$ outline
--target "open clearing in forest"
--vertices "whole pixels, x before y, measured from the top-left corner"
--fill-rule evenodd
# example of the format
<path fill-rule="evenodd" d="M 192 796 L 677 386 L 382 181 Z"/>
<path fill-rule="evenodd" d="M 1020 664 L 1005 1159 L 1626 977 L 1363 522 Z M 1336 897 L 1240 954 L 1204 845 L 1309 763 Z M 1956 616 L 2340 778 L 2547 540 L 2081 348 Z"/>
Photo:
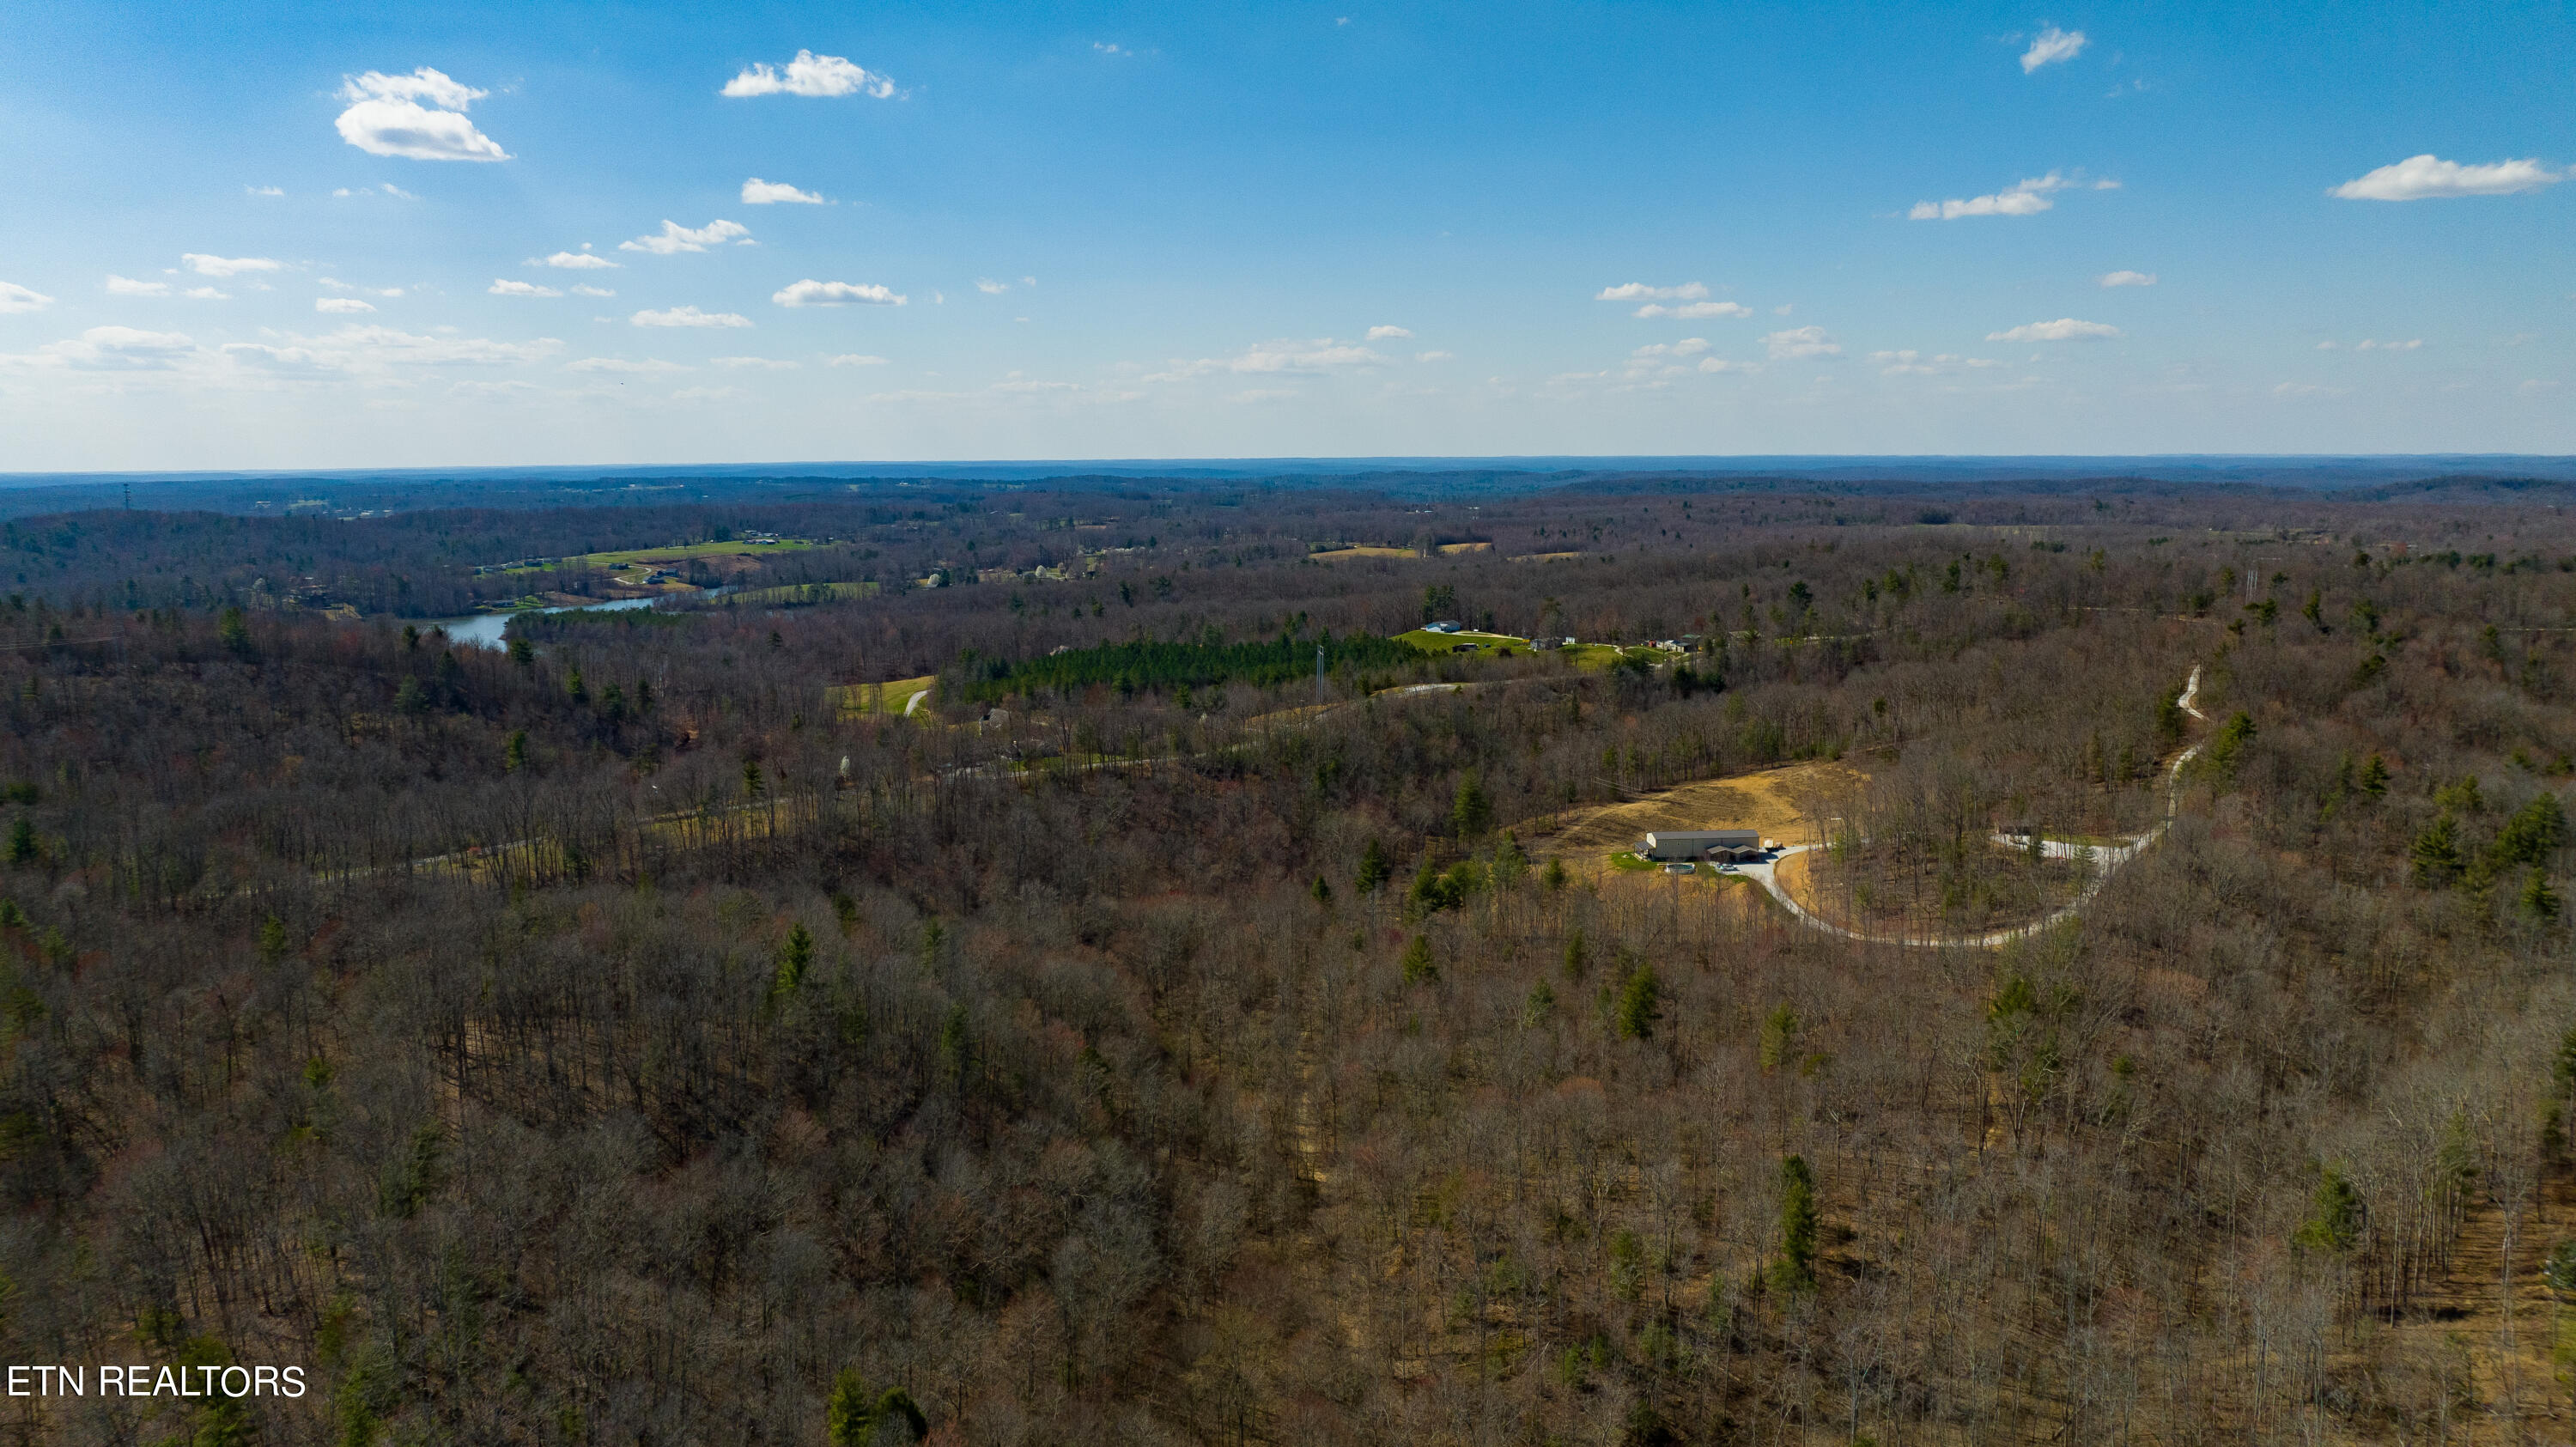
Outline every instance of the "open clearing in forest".
<path fill-rule="evenodd" d="M 827 695 L 845 718 L 880 712 L 902 714 L 910 712 L 916 696 L 928 693 L 936 683 L 936 674 L 871 684 L 840 685 L 827 688 Z"/>
<path fill-rule="evenodd" d="M 800 550 L 817 546 L 810 540 L 791 538 L 760 541 L 733 540 L 611 551 L 564 557 L 550 562 L 549 567 L 619 569 L 638 564 L 656 564 L 722 556 L 754 559 L 761 554 Z M 513 574 L 543 571 L 534 567 L 514 567 L 503 571 Z"/>
<path fill-rule="evenodd" d="M 1632 848 L 1645 832 L 1671 829 L 1746 828 L 1759 830 L 1764 837 L 1797 842 L 1812 839 L 1815 829 L 1804 808 L 1809 799 L 1826 799 L 1849 793 L 1865 783 L 1867 775 L 1847 762 L 1814 760 L 1749 773 L 1680 784 L 1638 800 L 1575 810 L 1556 816 L 1555 828 L 1541 835 L 1546 851 L 1565 859 L 1568 865 L 1607 870 L 1610 854 Z"/>

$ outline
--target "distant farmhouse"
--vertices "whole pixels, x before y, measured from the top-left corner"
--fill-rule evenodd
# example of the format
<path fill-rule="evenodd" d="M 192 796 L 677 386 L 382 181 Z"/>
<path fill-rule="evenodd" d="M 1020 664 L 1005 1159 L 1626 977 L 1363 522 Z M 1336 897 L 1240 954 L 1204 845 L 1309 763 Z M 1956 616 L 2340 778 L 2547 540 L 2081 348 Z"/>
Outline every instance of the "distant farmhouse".
<path fill-rule="evenodd" d="M 1658 831 L 1645 834 L 1638 852 L 1641 858 L 1656 861 L 1702 861 L 1733 863 L 1759 859 L 1763 852 L 1759 830 L 1699 830 L 1695 831 Z"/>

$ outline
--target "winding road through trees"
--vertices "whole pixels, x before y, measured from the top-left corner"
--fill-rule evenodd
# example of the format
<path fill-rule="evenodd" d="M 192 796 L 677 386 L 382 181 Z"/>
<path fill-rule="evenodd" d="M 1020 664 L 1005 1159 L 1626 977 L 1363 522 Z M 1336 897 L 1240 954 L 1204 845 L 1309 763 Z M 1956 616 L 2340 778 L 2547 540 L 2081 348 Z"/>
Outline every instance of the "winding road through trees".
<path fill-rule="evenodd" d="M 2115 871 L 2139 856 L 2168 830 L 2177 814 L 2183 770 L 2203 751 L 2206 740 L 2184 749 L 2167 768 L 2167 802 L 2163 819 L 2149 830 L 2110 847 L 2093 847 L 2065 841 L 2044 841 L 2043 850 L 2051 858 L 2080 858 L 2089 853 L 2097 869 L 2074 901 L 2034 922 L 2006 929 L 1967 935 L 1915 934 L 1881 934 L 1856 931 L 1819 916 L 1798 901 L 1776 878 L 1776 860 L 1812 851 L 1817 845 L 1795 845 L 1781 851 L 1774 861 L 1742 866 L 1741 872 L 1755 880 L 1800 922 L 1820 931 L 1857 942 L 1945 948 L 1993 948 L 2033 936 L 2075 917 L 2101 890 Z M 2195 705 L 2202 668 L 2195 666 L 2176 702 L 2183 711 L 2206 723 L 2208 717 Z M 2010 844 L 2017 842 L 2009 836 L 1995 835 L 1996 842 Z"/>

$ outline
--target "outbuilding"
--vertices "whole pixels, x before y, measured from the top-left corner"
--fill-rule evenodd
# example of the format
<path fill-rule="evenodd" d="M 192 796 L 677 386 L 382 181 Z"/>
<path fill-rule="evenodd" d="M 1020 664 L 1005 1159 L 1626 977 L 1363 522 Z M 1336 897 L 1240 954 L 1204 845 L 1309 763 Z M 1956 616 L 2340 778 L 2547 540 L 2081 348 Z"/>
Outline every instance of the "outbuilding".
<path fill-rule="evenodd" d="M 1732 830 L 1657 831 L 1645 834 L 1638 852 L 1642 858 L 1659 861 L 1714 859 L 1733 862 L 1758 855 L 1762 849 L 1758 830 L 1737 829 Z"/>

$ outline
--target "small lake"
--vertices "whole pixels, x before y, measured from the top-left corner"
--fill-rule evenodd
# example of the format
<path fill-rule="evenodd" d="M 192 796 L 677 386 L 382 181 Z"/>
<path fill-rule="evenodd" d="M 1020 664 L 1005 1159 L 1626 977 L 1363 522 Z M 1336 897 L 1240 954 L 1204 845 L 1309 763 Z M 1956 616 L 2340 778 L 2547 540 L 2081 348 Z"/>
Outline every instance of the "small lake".
<path fill-rule="evenodd" d="M 452 642 L 495 649 L 505 647 L 503 634 L 509 619 L 518 613 L 477 614 L 469 617 L 432 620 L 409 620 L 424 631 L 434 628 L 444 629 Z M 645 597 L 615 600 L 591 604 L 517 611 L 551 613 L 570 611 L 619 610 L 650 607 L 657 599 Z"/>

